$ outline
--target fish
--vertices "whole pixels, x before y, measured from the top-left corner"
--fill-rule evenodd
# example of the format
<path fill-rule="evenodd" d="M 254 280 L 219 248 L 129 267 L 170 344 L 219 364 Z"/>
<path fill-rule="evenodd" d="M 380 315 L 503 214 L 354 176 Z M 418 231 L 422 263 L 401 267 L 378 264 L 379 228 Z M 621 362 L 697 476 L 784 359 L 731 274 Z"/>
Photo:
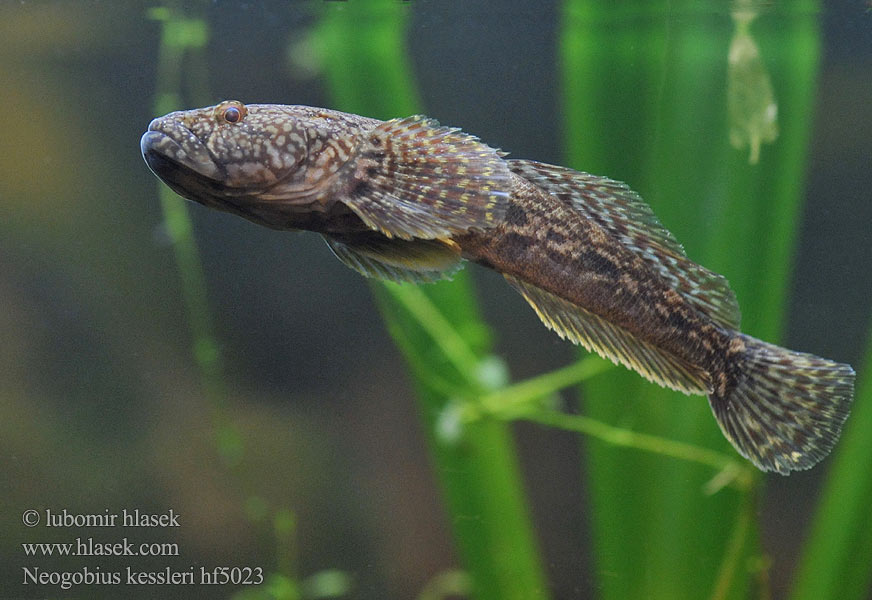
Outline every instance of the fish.
<path fill-rule="evenodd" d="M 390 281 L 424 283 L 451 277 L 467 261 L 495 270 L 530 304 L 543 323 L 563 338 L 633 370 L 654 383 L 689 394 L 706 396 L 720 429 L 736 450 L 761 470 L 787 474 L 812 467 L 828 455 L 837 442 L 853 401 L 855 374 L 851 366 L 772 344 L 741 333 L 739 303 L 725 278 L 690 260 L 681 245 L 640 197 L 623 182 L 533 160 L 514 159 L 465 132 L 420 115 L 384 121 L 328 109 L 298 105 L 250 104 L 229 100 L 210 107 L 174 112 L 152 120 L 141 140 L 142 156 L 153 173 L 181 197 L 276 230 L 304 230 L 320 234 L 340 262 L 366 276 Z"/>

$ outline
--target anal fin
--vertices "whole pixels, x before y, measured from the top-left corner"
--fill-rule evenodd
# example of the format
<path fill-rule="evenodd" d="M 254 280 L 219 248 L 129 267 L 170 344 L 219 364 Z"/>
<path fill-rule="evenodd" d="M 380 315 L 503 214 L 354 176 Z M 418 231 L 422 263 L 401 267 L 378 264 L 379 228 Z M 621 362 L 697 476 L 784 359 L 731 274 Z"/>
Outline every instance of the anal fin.
<path fill-rule="evenodd" d="M 689 394 L 707 394 L 707 375 L 701 370 L 635 337 L 630 333 L 606 320 L 551 293 L 511 276 L 505 275 L 508 282 L 519 291 L 528 303 L 532 306 L 543 323 L 562 337 L 582 346 L 589 350 L 637 372 L 647 379 L 660 385 Z"/>

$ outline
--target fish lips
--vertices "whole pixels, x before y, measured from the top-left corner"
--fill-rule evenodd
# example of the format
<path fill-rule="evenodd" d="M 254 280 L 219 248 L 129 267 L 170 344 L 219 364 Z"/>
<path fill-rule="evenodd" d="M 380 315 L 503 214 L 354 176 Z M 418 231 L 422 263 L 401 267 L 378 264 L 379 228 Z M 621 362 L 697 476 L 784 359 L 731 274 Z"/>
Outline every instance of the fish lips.
<path fill-rule="evenodd" d="M 207 182 L 218 182 L 225 177 L 224 169 L 217 164 L 204 144 L 189 130 L 178 123 L 161 119 L 154 119 L 141 139 L 140 145 L 142 156 L 152 172 L 178 192 L 185 189 L 185 184 L 190 185 L 192 178 Z"/>

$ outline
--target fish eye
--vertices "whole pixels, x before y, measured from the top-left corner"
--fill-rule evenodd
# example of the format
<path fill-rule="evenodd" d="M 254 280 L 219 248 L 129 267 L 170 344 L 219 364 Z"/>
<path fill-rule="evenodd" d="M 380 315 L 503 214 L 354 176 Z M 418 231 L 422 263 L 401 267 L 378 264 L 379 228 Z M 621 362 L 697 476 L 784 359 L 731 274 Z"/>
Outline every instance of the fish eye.
<path fill-rule="evenodd" d="M 239 110 L 235 107 L 230 107 L 225 110 L 223 117 L 224 116 L 225 121 L 232 123 L 236 122 L 241 118 L 241 114 Z"/>
<path fill-rule="evenodd" d="M 244 105 L 238 102 L 228 102 L 218 106 L 218 119 L 224 122 L 232 124 L 240 122 L 243 119 L 247 112 Z"/>

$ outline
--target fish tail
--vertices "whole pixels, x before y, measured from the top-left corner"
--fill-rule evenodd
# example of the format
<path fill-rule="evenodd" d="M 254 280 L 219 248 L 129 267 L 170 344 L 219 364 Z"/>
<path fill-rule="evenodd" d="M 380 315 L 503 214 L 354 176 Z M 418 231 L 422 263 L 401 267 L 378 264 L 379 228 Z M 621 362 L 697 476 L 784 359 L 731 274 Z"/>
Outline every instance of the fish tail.
<path fill-rule="evenodd" d="M 737 333 L 745 347 L 732 358 L 733 382 L 710 394 L 709 401 L 721 430 L 740 453 L 764 471 L 774 471 L 787 475 L 790 471 L 808 469 L 827 456 L 839 438 L 843 424 L 849 413 L 853 394 L 855 373 L 851 367 L 809 354 L 793 351 Z"/>

